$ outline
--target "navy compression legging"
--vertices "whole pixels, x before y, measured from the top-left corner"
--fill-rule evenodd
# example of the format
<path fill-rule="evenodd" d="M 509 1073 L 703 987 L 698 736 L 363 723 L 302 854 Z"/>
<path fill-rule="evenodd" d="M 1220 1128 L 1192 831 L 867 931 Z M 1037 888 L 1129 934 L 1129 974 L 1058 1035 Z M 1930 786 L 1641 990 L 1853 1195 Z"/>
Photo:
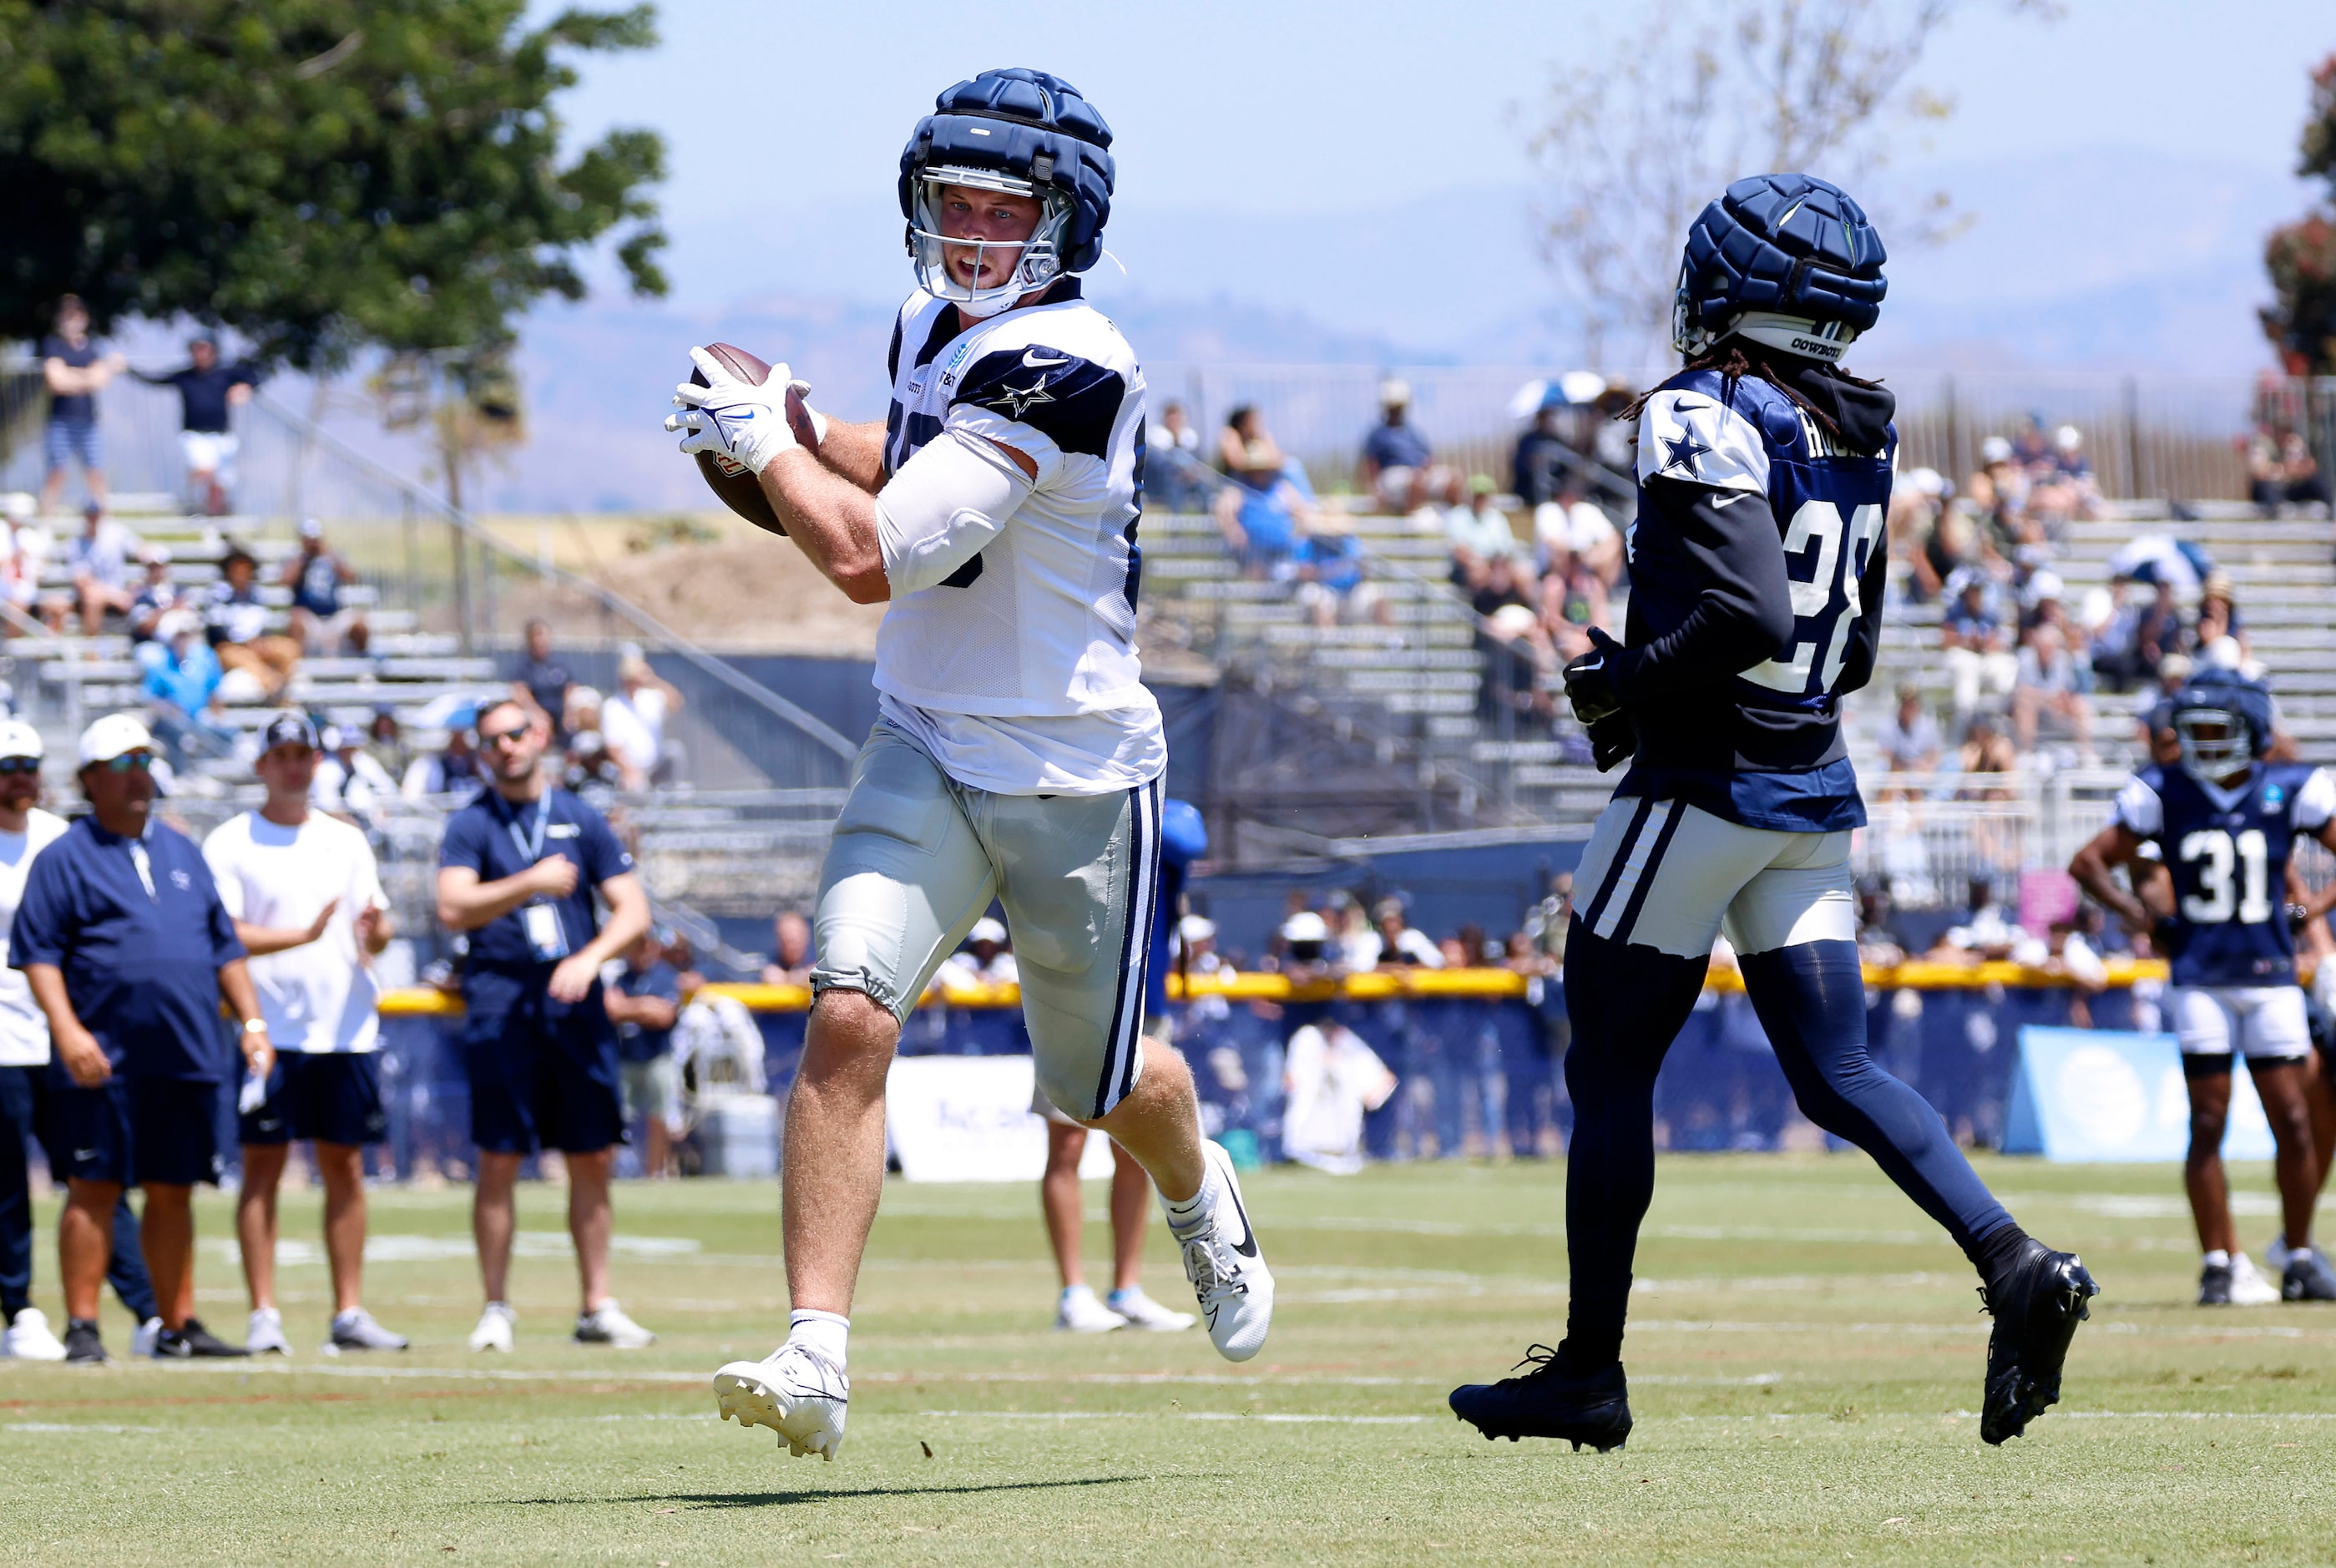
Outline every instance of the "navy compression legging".
<path fill-rule="evenodd" d="M 1700 992 L 1708 961 L 1597 938 L 1576 919 L 1567 942 L 1566 998 L 1574 1035 L 1564 1069 L 1576 1119 L 1569 1152 L 1566 1204 L 1572 1298 L 1567 1337 L 1568 1359 L 1586 1368 L 1619 1356 L 1638 1232 L 1651 1196 L 1654 1174 L 1653 1090 L 1662 1060 Z M 1816 1125 L 1864 1149 L 1910 1197 L 1940 1223 L 1977 1264 L 1980 1242 L 2012 1220 L 1974 1174 L 1935 1111 L 1916 1091 L 1879 1067 L 1867 1051 L 1864 980 L 1854 942 L 1833 940 L 1800 944 L 1739 959 L 1747 991 L 1801 1109 Z"/>

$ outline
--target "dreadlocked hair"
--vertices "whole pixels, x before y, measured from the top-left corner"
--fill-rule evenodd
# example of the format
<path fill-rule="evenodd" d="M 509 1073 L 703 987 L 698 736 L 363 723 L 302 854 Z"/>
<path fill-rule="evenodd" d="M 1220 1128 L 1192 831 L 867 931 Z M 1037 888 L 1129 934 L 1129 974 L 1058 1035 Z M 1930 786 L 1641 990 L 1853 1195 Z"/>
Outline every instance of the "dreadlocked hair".
<path fill-rule="evenodd" d="M 1775 386 L 1836 440 L 1844 436 L 1834 414 L 1811 401 L 1796 384 L 1791 371 L 1811 365 L 1852 385 L 1877 389 L 1882 383 L 1855 376 L 1836 365 L 1796 356 L 1784 360 L 1765 346 L 1730 335 L 1686 360 L 1678 374 L 1717 369 L 1722 376 L 1721 400 L 1732 403 L 1738 381 L 1748 376 L 1761 379 Z M 1657 388 L 1642 393 L 1616 417 L 1622 420 L 1637 420 Z"/>

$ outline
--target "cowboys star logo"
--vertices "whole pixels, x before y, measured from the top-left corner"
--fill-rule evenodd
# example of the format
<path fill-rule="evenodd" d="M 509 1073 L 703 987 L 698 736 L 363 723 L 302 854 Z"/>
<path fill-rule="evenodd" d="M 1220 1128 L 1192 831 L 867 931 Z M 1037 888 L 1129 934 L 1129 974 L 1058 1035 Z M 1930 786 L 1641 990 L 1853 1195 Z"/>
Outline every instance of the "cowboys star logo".
<path fill-rule="evenodd" d="M 1005 412 L 1009 418 L 1020 420 L 1029 406 L 1056 401 L 1046 388 L 1046 375 L 1042 371 L 1028 388 L 1017 390 L 1009 386 L 1001 388 L 999 394 L 986 405 Z"/>

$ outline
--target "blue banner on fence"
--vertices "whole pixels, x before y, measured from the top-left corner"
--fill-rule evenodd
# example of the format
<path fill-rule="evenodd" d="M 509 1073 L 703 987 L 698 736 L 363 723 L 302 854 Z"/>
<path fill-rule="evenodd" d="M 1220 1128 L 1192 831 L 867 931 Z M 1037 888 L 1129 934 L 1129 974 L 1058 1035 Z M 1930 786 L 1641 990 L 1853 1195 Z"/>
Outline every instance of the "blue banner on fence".
<path fill-rule="evenodd" d="M 2179 1162 L 2188 1147 L 2188 1097 L 2175 1036 L 2164 1034 L 2023 1026 L 2002 1149 L 2003 1153 L 2040 1154 L 2051 1162 Z M 2274 1151 L 2268 1123 L 2246 1071 L 2236 1071 L 2223 1153 L 2233 1159 L 2271 1159 Z"/>

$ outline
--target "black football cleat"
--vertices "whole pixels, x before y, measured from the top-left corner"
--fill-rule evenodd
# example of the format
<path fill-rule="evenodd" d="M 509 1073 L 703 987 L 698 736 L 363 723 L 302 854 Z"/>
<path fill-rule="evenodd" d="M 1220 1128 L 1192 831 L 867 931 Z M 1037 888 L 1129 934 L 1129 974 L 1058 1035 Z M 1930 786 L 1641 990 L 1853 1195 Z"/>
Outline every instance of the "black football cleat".
<path fill-rule="evenodd" d="M 1627 1399 L 1627 1383 L 1623 1366 L 1618 1361 L 1583 1378 L 1561 1371 L 1557 1352 L 1537 1343 L 1517 1367 L 1532 1366 L 1532 1371 L 1489 1385 L 1467 1385 L 1452 1391 L 1447 1402 L 1459 1418 L 1476 1427 L 1485 1438 L 1536 1437 L 1570 1441 L 1576 1452 L 1586 1443 L 1602 1454 L 1624 1446 L 1633 1424 Z"/>
<path fill-rule="evenodd" d="M 196 1319 L 190 1317 L 179 1330 L 165 1329 L 157 1336 L 154 1355 L 157 1359 L 247 1359 L 251 1353 L 247 1348 L 229 1344 L 213 1335 Z"/>
<path fill-rule="evenodd" d="M 2030 1238 L 2016 1261 L 1994 1282 L 1980 1290 L 1986 1309 L 1996 1320 L 1989 1342 L 1981 1427 L 1982 1440 L 1994 1446 L 2023 1434 L 2029 1423 L 2059 1400 L 2064 1359 L 2078 1324 L 2089 1317 L 2089 1300 L 2100 1289 L 2075 1254 L 2056 1251 Z"/>
<path fill-rule="evenodd" d="M 2286 1301 L 2336 1301 L 2336 1271 L 2316 1247 L 2292 1251 L 2282 1272 L 2282 1299 Z"/>
<path fill-rule="evenodd" d="M 2208 1263 L 2202 1268 L 2197 1302 L 2201 1306 L 2231 1306 L 2234 1271 L 2229 1263 L 2218 1264 Z"/>
<path fill-rule="evenodd" d="M 108 1364 L 111 1359 L 103 1347 L 98 1324 L 93 1320 L 70 1320 L 63 1342 L 66 1350 L 65 1360 L 70 1364 L 101 1366 Z"/>

